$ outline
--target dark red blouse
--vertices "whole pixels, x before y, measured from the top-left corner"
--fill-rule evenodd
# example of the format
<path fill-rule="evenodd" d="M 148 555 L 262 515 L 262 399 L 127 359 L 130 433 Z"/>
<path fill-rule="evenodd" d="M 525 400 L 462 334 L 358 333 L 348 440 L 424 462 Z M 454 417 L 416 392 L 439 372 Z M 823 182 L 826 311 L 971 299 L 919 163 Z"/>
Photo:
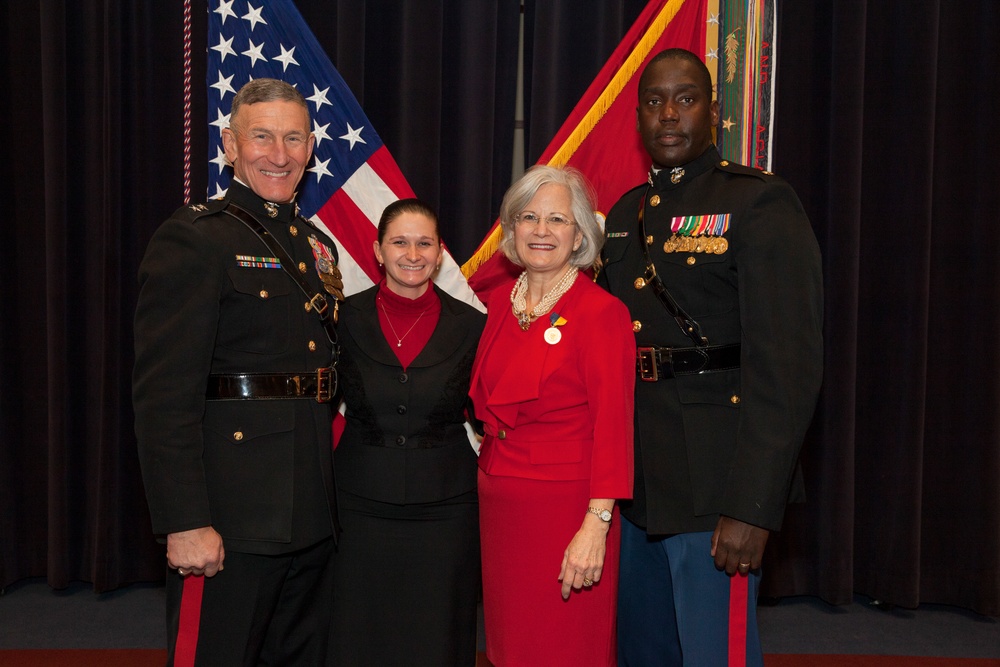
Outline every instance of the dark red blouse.
<path fill-rule="evenodd" d="M 430 282 L 424 294 L 414 300 L 391 292 L 384 278 L 380 284 L 376 299 L 380 326 L 386 339 L 405 371 L 428 342 L 435 328 L 439 318 L 441 307 L 440 301 Z"/>

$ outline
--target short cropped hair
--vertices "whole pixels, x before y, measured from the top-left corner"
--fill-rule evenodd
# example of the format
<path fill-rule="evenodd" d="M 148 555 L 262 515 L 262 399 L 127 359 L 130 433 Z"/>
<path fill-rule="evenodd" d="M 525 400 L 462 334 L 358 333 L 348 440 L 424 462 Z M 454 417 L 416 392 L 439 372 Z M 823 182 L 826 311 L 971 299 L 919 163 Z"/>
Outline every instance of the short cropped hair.
<path fill-rule="evenodd" d="M 308 104 L 303 95 L 293 86 L 285 81 L 269 78 L 259 78 L 251 81 L 246 84 L 236 93 L 231 106 L 230 120 L 231 124 L 237 118 L 240 108 L 245 105 L 268 102 L 279 101 L 293 102 L 305 108 L 308 115 L 309 109 Z"/>
<path fill-rule="evenodd" d="M 582 241 L 579 248 L 570 255 L 569 263 L 578 268 L 591 268 L 597 259 L 604 243 L 604 234 L 595 214 L 596 198 L 593 188 L 580 171 L 571 167 L 556 167 L 544 165 L 536 165 L 530 169 L 509 188 L 502 201 L 500 212 L 500 221 L 503 233 L 498 249 L 511 261 L 518 266 L 524 265 L 517 255 L 514 240 L 514 228 L 517 218 L 543 185 L 552 184 L 564 186 L 569 192 L 571 203 L 571 213 L 582 234 Z"/>
<path fill-rule="evenodd" d="M 377 239 L 379 244 L 383 243 L 387 228 L 391 222 L 403 213 L 411 213 L 425 216 L 433 222 L 435 234 L 440 242 L 440 229 L 437 215 L 431 206 L 422 200 L 415 198 L 404 198 L 391 203 L 385 207 L 380 218 L 377 229 Z"/>
<path fill-rule="evenodd" d="M 656 54 L 647 64 L 640 77 L 638 92 L 641 97 L 645 88 L 645 79 L 647 71 L 655 64 L 663 60 L 672 59 L 686 61 L 693 65 L 698 72 L 699 84 L 705 94 L 711 99 L 713 92 L 713 86 L 710 73 L 704 61 L 696 54 L 688 50 L 674 47 L 664 50 Z"/>

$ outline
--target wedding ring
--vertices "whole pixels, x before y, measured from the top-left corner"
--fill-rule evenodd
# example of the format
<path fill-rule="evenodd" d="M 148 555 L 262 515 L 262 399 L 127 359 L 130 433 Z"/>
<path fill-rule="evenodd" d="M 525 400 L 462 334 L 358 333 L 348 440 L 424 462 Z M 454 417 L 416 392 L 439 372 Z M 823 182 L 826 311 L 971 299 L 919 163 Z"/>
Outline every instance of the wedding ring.
<path fill-rule="evenodd" d="M 590 579 L 588 578 L 584 578 L 583 582 L 583 586 L 587 587 L 592 586 L 594 582 Z"/>

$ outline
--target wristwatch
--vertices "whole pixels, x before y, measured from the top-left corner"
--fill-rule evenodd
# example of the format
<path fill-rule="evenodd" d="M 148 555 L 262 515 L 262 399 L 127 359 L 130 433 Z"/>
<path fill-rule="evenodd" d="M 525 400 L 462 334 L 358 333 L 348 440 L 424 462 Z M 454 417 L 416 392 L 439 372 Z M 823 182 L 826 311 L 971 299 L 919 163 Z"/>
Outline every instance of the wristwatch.
<path fill-rule="evenodd" d="M 607 509 L 603 509 L 592 507 L 588 507 L 587 512 L 595 515 L 600 518 L 604 522 L 609 523 L 612 518 L 612 512 Z"/>

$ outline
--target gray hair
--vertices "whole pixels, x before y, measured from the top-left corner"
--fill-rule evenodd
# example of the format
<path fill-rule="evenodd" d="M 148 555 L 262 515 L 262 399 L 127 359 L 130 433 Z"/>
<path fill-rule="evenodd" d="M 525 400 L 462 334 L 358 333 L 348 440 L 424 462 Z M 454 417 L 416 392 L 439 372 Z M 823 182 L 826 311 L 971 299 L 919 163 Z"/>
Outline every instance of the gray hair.
<path fill-rule="evenodd" d="M 501 204 L 500 219 L 503 234 L 498 248 L 510 261 L 519 266 L 524 266 L 517 254 L 514 241 L 514 228 L 516 218 L 534 197 L 543 185 L 554 184 L 564 186 L 570 194 L 572 214 L 582 235 L 581 246 L 570 255 L 569 262 L 572 266 L 583 269 L 591 268 L 597 260 L 605 239 L 595 214 L 596 198 L 592 187 L 579 170 L 571 167 L 556 167 L 544 165 L 536 165 L 524 173 L 507 191 Z"/>
<path fill-rule="evenodd" d="M 303 95 L 293 86 L 285 81 L 269 78 L 258 78 L 247 83 L 236 93 L 231 106 L 230 125 L 236 120 L 240 108 L 245 105 L 277 101 L 284 101 L 296 103 L 306 109 L 308 115 L 309 109 L 308 104 Z"/>

